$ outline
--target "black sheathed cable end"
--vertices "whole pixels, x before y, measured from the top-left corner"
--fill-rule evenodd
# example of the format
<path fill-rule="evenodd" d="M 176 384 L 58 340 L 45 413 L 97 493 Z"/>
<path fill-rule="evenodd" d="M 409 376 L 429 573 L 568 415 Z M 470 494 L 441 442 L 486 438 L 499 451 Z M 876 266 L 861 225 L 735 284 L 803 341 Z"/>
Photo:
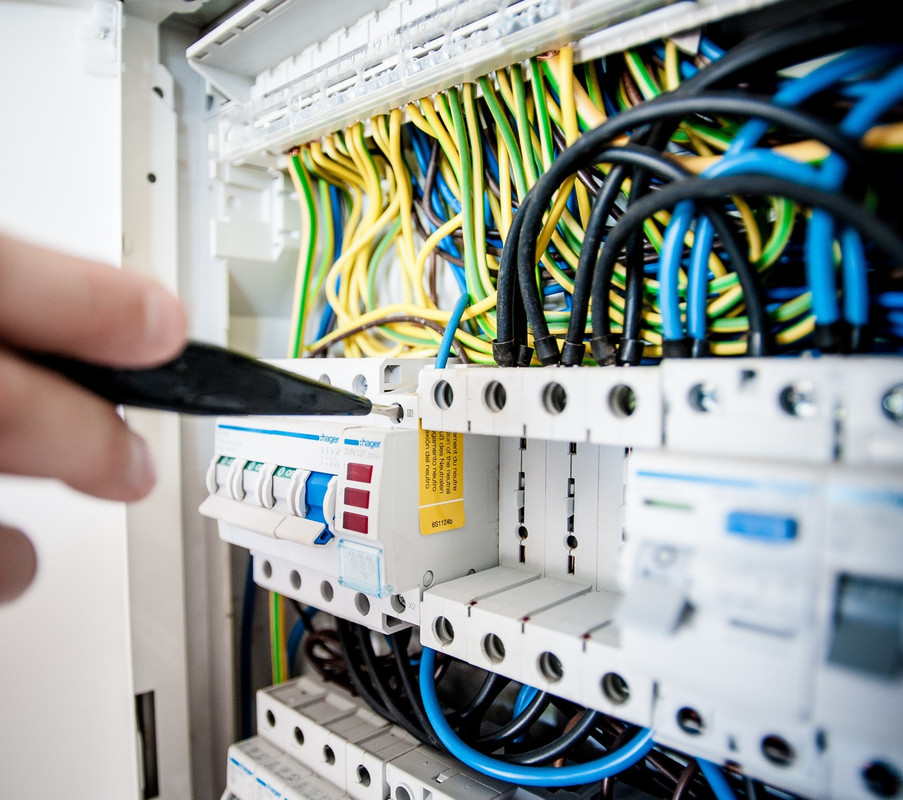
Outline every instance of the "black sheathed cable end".
<path fill-rule="evenodd" d="M 610 366 L 616 364 L 617 354 L 616 337 L 613 333 L 590 338 L 590 347 L 593 358 L 599 366 Z"/>
<path fill-rule="evenodd" d="M 527 345 L 523 344 L 518 344 L 516 364 L 517 367 L 528 367 L 532 364 L 533 349 Z"/>
<path fill-rule="evenodd" d="M 664 358 L 689 358 L 692 353 L 694 340 L 689 337 L 681 337 L 683 338 L 673 340 L 669 339 L 663 339 L 662 344 L 662 354 Z"/>
<path fill-rule="evenodd" d="M 846 351 L 849 338 L 846 323 L 840 320 L 827 324 L 816 324 L 815 331 L 815 341 L 817 349 L 824 353 L 840 353 Z"/>
<path fill-rule="evenodd" d="M 761 332 L 750 332 L 747 336 L 747 355 L 755 357 L 770 355 L 773 350 L 770 337 Z"/>
<path fill-rule="evenodd" d="M 692 339 L 691 352 L 691 358 L 707 358 L 711 356 L 711 345 L 706 339 Z"/>
<path fill-rule="evenodd" d="M 849 343 L 851 352 L 855 353 L 870 352 L 874 343 L 874 332 L 870 326 L 860 326 L 850 326 L 849 331 Z"/>
<path fill-rule="evenodd" d="M 560 353 L 557 341 L 554 336 L 549 335 L 541 338 L 534 339 L 534 345 L 537 356 L 540 362 L 544 366 L 555 365 L 559 363 L 560 357 Z"/>
<path fill-rule="evenodd" d="M 623 365 L 637 366 L 641 363 L 645 347 L 645 341 L 638 339 L 621 338 L 618 350 L 617 363 Z"/>
<path fill-rule="evenodd" d="M 504 341 L 493 340 L 492 345 L 493 358 L 500 367 L 512 367 L 516 365 L 515 350 L 515 343 L 513 339 Z"/>
<path fill-rule="evenodd" d="M 577 366 L 581 365 L 586 352 L 586 346 L 584 342 L 574 343 L 576 342 L 565 341 L 562 348 L 560 363 L 564 366 Z"/>

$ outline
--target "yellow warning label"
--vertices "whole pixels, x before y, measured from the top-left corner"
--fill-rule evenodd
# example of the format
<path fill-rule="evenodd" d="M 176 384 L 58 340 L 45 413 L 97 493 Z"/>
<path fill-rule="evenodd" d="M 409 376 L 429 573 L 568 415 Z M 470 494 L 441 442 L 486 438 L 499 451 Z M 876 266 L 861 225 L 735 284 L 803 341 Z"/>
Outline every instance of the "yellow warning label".
<path fill-rule="evenodd" d="M 465 525 L 465 518 L 463 494 L 463 435 L 458 433 L 421 430 L 419 441 L 419 462 L 420 466 L 419 499 L 420 532 L 424 535 L 460 528 Z"/>

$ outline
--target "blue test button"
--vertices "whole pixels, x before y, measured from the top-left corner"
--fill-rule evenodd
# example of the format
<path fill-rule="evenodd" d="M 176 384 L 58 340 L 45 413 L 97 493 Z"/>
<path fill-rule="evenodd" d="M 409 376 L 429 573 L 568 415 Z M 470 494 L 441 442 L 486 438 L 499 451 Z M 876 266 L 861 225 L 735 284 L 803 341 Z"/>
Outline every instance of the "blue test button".
<path fill-rule="evenodd" d="M 797 532 L 797 522 L 794 518 L 790 517 L 749 512 L 734 511 L 729 513 L 727 520 L 727 531 L 731 533 L 753 539 L 775 542 L 790 541 L 796 538 Z"/>

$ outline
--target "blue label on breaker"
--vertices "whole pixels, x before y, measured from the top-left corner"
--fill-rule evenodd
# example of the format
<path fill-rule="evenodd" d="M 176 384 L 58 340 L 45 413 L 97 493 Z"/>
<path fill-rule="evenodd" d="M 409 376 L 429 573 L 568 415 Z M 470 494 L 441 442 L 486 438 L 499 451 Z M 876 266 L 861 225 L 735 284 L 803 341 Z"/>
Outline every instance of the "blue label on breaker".
<path fill-rule="evenodd" d="M 727 529 L 730 533 L 750 538 L 776 542 L 794 540 L 797 535 L 797 521 L 791 517 L 776 515 L 768 515 L 759 513 L 734 511 L 729 514 L 727 520 Z"/>

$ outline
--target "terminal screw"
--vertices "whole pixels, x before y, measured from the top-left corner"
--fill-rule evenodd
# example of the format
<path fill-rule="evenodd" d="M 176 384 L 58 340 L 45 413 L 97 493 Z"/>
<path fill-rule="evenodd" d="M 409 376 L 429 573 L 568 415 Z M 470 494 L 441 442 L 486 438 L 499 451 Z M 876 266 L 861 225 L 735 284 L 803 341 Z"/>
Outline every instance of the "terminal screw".
<path fill-rule="evenodd" d="M 903 384 L 898 384 L 887 391 L 882 398 L 882 408 L 885 415 L 892 421 L 899 425 L 903 425 Z"/>

